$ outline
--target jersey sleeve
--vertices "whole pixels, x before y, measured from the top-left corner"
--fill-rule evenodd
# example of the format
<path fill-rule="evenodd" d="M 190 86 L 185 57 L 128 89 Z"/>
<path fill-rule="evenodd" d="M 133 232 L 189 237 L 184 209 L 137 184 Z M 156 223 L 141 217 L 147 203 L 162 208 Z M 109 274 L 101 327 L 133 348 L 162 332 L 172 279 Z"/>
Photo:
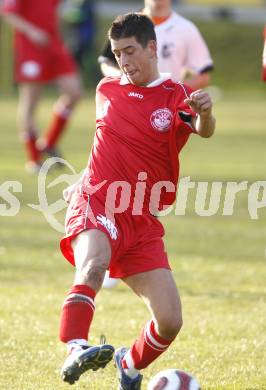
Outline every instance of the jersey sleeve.
<path fill-rule="evenodd" d="M 177 127 L 183 124 L 183 126 L 182 130 L 186 133 L 197 133 L 194 127 L 193 122 L 194 118 L 196 118 L 197 114 L 191 109 L 192 108 L 183 101 L 187 98 L 188 98 L 193 91 L 193 89 L 187 85 L 183 83 L 180 82 L 177 84 L 178 88 L 178 101 L 179 101 L 177 110 L 176 115 L 176 125 Z"/>
<path fill-rule="evenodd" d="M 1 11 L 4 14 L 13 13 L 20 14 L 21 6 L 21 0 L 4 0 L 2 4 Z"/>
<path fill-rule="evenodd" d="M 109 40 L 105 43 L 103 50 L 98 58 L 98 62 L 101 63 L 105 61 L 107 59 L 111 61 L 115 66 L 118 66 L 114 55 L 111 49 L 111 44 Z"/>
<path fill-rule="evenodd" d="M 198 29 L 194 24 L 189 25 L 190 30 L 188 35 L 187 33 L 187 50 L 186 57 L 187 59 L 186 68 L 193 73 L 203 73 L 209 71 L 213 69 L 213 62 L 209 52 L 209 50 L 201 34 Z"/>
<path fill-rule="evenodd" d="M 193 133 L 197 134 L 196 130 L 193 123 L 193 119 L 198 115 L 191 109 L 191 107 L 184 103 L 184 100 L 189 97 L 193 90 L 194 89 L 180 82 L 176 84 L 176 109 L 174 117 L 174 124 L 173 128 L 174 130 L 170 136 L 171 141 L 170 142 L 171 145 L 170 148 L 171 153 L 173 153 L 173 149 L 177 150 L 178 154 L 180 152 L 186 143 L 190 135 Z"/>

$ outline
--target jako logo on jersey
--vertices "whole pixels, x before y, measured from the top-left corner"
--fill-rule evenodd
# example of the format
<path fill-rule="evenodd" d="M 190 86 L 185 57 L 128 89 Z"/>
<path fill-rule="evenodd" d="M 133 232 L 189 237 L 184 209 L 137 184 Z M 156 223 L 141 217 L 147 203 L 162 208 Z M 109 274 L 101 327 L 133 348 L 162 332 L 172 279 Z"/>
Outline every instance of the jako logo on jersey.
<path fill-rule="evenodd" d="M 128 95 L 130 97 L 135 97 L 141 99 L 143 99 L 145 97 L 141 94 L 133 92 L 129 92 Z"/>
<path fill-rule="evenodd" d="M 171 111 L 167 108 L 162 108 L 164 109 L 158 109 L 151 114 L 150 120 L 151 124 L 155 130 L 157 130 L 161 132 L 167 131 L 170 127 L 172 121 L 173 115 Z"/>
<path fill-rule="evenodd" d="M 115 240 L 116 240 L 118 236 L 118 232 L 117 229 L 113 223 L 108 219 L 104 216 L 102 215 L 98 215 L 97 217 L 97 221 L 103 226 L 104 226 L 109 233 L 112 239 Z"/>

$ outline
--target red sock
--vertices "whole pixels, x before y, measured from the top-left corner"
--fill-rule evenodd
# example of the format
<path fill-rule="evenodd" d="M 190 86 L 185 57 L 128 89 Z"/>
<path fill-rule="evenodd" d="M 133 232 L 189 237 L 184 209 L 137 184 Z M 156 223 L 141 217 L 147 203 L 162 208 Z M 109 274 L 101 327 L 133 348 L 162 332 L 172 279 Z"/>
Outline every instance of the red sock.
<path fill-rule="evenodd" d="M 70 114 L 70 110 L 64 106 L 60 105 L 58 105 L 55 109 L 53 115 L 52 120 L 46 132 L 44 139 L 46 147 L 51 148 L 53 148 L 56 144 L 63 133 L 66 127 Z"/>
<path fill-rule="evenodd" d="M 139 337 L 132 346 L 130 350 L 131 355 L 134 365 L 135 369 L 141 370 L 141 369 L 145 368 L 165 351 L 169 346 L 173 340 L 168 340 L 164 339 L 157 334 L 153 320 L 150 320 L 146 325 L 142 331 Z M 123 364 L 124 368 L 127 368 L 127 362 L 123 360 Z"/>
<path fill-rule="evenodd" d="M 37 163 L 40 159 L 40 153 L 36 147 L 36 133 L 33 131 L 27 131 L 29 132 L 24 132 L 23 136 L 23 140 L 27 154 L 27 156 L 29 160 Z"/>
<path fill-rule="evenodd" d="M 88 334 L 90 326 L 94 313 L 95 308 L 94 304 L 94 300 L 96 293 L 89 287 L 85 285 L 74 285 L 65 300 L 63 305 L 60 326 L 60 340 L 65 343 L 71 340 L 76 339 L 88 339 Z"/>

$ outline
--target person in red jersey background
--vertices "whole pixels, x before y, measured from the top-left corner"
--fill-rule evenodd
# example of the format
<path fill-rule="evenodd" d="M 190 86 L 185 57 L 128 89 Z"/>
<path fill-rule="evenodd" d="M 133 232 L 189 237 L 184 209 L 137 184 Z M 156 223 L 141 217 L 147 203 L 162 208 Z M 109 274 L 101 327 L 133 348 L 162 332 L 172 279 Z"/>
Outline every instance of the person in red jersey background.
<path fill-rule="evenodd" d="M 266 26 L 265 24 L 264 31 L 264 35 L 263 33 L 264 39 L 264 44 L 262 60 L 262 80 L 265 81 L 266 81 Z"/>
<path fill-rule="evenodd" d="M 118 389 L 127 390 L 140 389 L 142 378 L 140 371 L 149 365 L 165 351 L 175 339 L 182 325 L 182 317 L 180 297 L 172 274 L 163 242 L 164 228 L 155 215 L 171 205 L 175 200 L 179 169 L 178 156 L 192 132 L 206 138 L 212 136 L 215 126 L 215 120 L 212 114 L 212 102 L 207 92 L 200 90 L 194 91 L 186 85 L 172 81 L 170 74 L 160 74 L 157 65 L 157 44 L 153 23 L 147 16 L 137 13 L 118 16 L 112 24 L 109 34 L 112 50 L 122 72 L 122 77 L 106 77 L 99 84 L 96 91 L 96 133 L 87 168 L 81 180 L 65 193 L 69 204 L 66 219 L 66 235 L 61 241 L 62 254 L 77 268 L 73 285 L 63 304 L 60 326 L 60 340 L 67 344 L 69 354 L 63 365 L 61 373 L 63 380 L 72 384 L 88 369 L 96 370 L 106 365 L 112 358 L 114 351 L 113 345 L 88 346 L 88 335 L 95 309 L 95 297 L 102 285 L 106 269 L 109 268 L 111 277 L 120 278 L 144 301 L 151 313 L 151 319 L 143 328 L 139 336 L 129 349 L 122 347 L 115 351 L 115 359 L 120 384 Z"/>
<path fill-rule="evenodd" d="M 82 89 L 80 79 L 74 61 L 64 45 L 59 33 L 57 14 L 58 10 L 59 0 L 38 1 L 34 0 L 3 0 L 2 12 L 5 18 L 15 29 L 15 78 L 19 86 L 18 125 L 27 154 L 26 170 L 37 173 L 41 165 L 43 154 L 54 156 L 58 155 L 56 146 L 64 130 L 73 109 L 82 94 Z M 42 86 L 49 82 L 54 82 L 60 91 L 61 95 L 55 105 L 51 121 L 43 137 L 38 139 L 38 134 L 34 116 L 41 94 Z"/>

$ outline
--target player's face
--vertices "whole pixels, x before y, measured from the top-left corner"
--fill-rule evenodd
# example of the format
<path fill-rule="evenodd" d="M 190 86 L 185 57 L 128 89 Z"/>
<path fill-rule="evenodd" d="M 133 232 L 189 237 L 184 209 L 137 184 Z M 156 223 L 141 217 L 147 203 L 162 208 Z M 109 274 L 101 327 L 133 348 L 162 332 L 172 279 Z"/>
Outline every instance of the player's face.
<path fill-rule="evenodd" d="M 163 9 L 167 7 L 167 8 L 172 6 L 171 5 L 172 1 L 170 0 L 145 0 L 144 2 L 146 7 L 153 9 Z"/>
<path fill-rule="evenodd" d="M 149 41 L 146 47 L 143 48 L 141 44 L 137 41 L 135 37 L 131 37 L 129 38 L 123 38 L 116 40 L 111 39 L 111 44 L 112 50 L 121 69 L 131 83 L 140 86 L 144 86 L 148 84 L 154 80 L 154 75 L 156 74 L 157 66 L 156 43 L 155 41 Z"/>

